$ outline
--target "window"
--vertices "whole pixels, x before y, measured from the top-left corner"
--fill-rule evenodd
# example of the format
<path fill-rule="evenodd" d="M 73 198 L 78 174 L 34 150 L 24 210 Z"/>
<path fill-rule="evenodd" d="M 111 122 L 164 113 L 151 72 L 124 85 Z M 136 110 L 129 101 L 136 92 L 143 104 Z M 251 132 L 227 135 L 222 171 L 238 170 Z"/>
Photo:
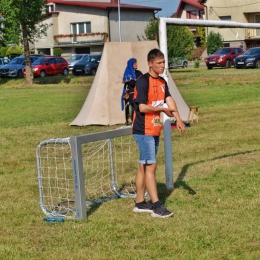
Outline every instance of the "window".
<path fill-rule="evenodd" d="M 255 15 L 255 23 L 260 23 L 260 15 Z M 256 36 L 260 36 L 260 29 L 256 29 Z"/>
<path fill-rule="evenodd" d="M 72 23 L 71 26 L 71 30 L 72 34 L 90 33 L 91 31 L 91 22 L 84 22 L 80 23 Z"/>
<path fill-rule="evenodd" d="M 219 16 L 220 20 L 229 21 L 231 21 L 231 16 Z"/>
<path fill-rule="evenodd" d="M 193 11 L 187 11 L 186 15 L 187 19 L 197 19 L 197 11 L 195 10 Z"/>

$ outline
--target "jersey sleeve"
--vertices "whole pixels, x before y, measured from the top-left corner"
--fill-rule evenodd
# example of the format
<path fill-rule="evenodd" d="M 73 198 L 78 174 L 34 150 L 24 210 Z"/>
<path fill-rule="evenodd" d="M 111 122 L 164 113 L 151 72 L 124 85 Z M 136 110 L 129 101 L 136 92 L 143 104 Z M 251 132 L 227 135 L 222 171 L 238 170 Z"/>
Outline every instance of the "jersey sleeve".
<path fill-rule="evenodd" d="M 142 104 L 147 104 L 148 100 L 148 93 L 149 83 L 146 76 L 142 75 L 136 82 L 136 90 L 135 103 Z"/>

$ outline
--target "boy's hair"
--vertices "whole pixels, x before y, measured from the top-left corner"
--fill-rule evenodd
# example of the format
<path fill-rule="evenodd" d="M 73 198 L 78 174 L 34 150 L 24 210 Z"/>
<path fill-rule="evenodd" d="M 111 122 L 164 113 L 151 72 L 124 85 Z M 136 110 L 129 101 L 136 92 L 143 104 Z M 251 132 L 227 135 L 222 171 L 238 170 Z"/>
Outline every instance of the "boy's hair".
<path fill-rule="evenodd" d="M 158 58 L 164 58 L 164 54 L 158 49 L 157 48 L 153 49 L 149 52 L 147 56 L 147 60 L 148 62 L 152 62 L 154 60 Z"/>

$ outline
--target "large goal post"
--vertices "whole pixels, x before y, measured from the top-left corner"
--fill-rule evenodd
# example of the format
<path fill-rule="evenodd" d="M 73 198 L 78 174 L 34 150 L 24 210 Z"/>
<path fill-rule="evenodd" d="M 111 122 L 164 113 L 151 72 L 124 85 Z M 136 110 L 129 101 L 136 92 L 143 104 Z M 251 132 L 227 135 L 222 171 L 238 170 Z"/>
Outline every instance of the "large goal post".
<path fill-rule="evenodd" d="M 40 206 L 43 212 L 48 216 L 60 216 L 65 218 L 78 219 L 86 219 L 87 215 L 87 207 L 104 201 L 120 197 L 129 198 L 133 198 L 136 196 L 135 189 L 135 176 L 138 165 L 139 158 L 139 154 L 137 146 L 131 133 L 131 127 L 124 127 L 118 129 L 90 134 L 65 138 L 52 139 L 43 141 L 39 144 L 36 151 L 37 163 L 38 180 L 40 200 Z"/>

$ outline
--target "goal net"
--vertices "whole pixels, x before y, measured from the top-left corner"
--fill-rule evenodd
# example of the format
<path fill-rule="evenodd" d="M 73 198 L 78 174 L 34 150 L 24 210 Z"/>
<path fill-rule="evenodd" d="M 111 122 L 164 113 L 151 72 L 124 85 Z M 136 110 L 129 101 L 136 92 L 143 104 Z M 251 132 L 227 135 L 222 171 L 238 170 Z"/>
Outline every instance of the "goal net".
<path fill-rule="evenodd" d="M 137 146 L 131 133 L 131 129 L 127 127 L 120 129 L 74 137 L 45 140 L 38 145 L 36 153 L 37 159 L 38 182 L 39 186 L 40 204 L 41 208 L 46 215 L 61 216 L 68 218 L 86 218 L 86 207 L 111 199 L 121 197 L 135 197 L 135 177 L 138 166 L 139 156 L 139 152 Z"/>

